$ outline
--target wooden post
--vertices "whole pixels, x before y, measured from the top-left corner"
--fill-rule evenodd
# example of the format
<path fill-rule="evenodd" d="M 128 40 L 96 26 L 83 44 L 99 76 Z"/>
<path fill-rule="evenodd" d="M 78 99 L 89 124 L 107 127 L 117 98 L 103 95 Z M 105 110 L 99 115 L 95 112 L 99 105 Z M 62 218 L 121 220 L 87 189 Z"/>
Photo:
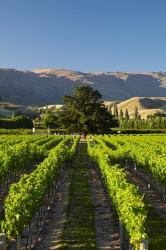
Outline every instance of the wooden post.
<path fill-rule="evenodd" d="M 120 238 L 120 250 L 123 250 L 123 236 L 124 232 L 123 231 L 123 227 L 121 223 L 122 222 L 119 222 L 119 226 Z"/>
<path fill-rule="evenodd" d="M 129 250 L 134 250 L 132 246 L 130 244 L 129 246 Z"/>
<path fill-rule="evenodd" d="M 143 240 L 140 245 L 140 246 L 139 250 L 148 250 L 148 243 L 150 243 L 146 240 Z"/>
<path fill-rule="evenodd" d="M 126 162 L 125 166 L 126 164 L 125 168 L 127 171 L 128 167 L 128 162 L 126 158 Z"/>
<path fill-rule="evenodd" d="M 17 237 L 17 243 L 16 241 L 17 245 L 17 250 L 20 250 L 21 249 L 21 245 L 20 236 Z"/>
<path fill-rule="evenodd" d="M 33 127 L 32 130 L 33 136 L 35 133 L 35 127 Z"/>
<path fill-rule="evenodd" d="M 29 229 L 28 242 L 28 249 L 31 249 L 32 237 L 31 226 L 31 222 L 29 225 Z"/>
<path fill-rule="evenodd" d="M 0 250 L 6 250 L 6 234 L 4 233 L 0 233 Z"/>

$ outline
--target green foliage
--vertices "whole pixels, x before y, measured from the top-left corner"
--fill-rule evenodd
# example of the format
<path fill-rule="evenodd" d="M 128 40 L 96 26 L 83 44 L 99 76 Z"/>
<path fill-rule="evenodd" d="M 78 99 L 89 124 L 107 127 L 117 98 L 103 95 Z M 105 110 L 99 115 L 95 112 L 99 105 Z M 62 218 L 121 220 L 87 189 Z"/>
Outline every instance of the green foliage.
<path fill-rule="evenodd" d="M 155 116 L 149 117 L 149 118 L 145 120 L 146 119 L 126 119 L 126 114 L 125 116 L 125 120 L 121 121 L 123 120 L 120 121 L 120 129 L 150 129 L 148 130 L 155 129 L 166 129 L 166 117 L 158 116 L 157 115 Z"/>
<path fill-rule="evenodd" d="M 125 112 L 125 121 L 128 121 L 129 120 L 129 116 L 128 109 L 126 109 Z"/>
<path fill-rule="evenodd" d="M 135 106 L 134 113 L 134 120 L 136 120 L 140 118 L 138 110 L 138 108 L 139 107 Z"/>
<path fill-rule="evenodd" d="M 29 106 L 27 107 L 18 109 L 12 112 L 12 117 L 13 119 L 17 117 L 18 116 L 23 116 L 28 117 L 28 118 L 33 120 L 34 119 L 38 117 L 39 115 L 39 111 L 38 109 L 34 107 Z"/>
<path fill-rule="evenodd" d="M 166 142 L 166 136 L 164 135 L 145 135 L 141 136 L 137 135 L 133 136 L 131 135 L 129 136 L 114 136 L 110 137 L 106 136 L 105 135 L 104 140 L 116 146 L 116 150 L 113 151 L 109 150 L 108 153 L 110 156 L 112 160 L 113 158 L 116 162 L 118 161 L 125 162 L 126 159 L 137 164 L 137 167 L 142 169 L 146 172 L 151 173 L 154 178 L 164 185 L 166 185 L 166 160 L 165 149 L 166 145 L 165 140 Z"/>
<path fill-rule="evenodd" d="M 14 119 L 14 121 L 16 125 L 16 127 L 21 128 L 32 128 L 33 127 L 33 123 L 31 119 L 23 115 L 21 116 L 19 116 Z"/>
<path fill-rule="evenodd" d="M 12 184 L 10 187 L 9 193 L 4 203 L 4 218 L 1 224 L 1 231 L 5 232 L 9 238 L 15 238 L 20 235 L 24 228 L 28 224 L 35 214 L 37 210 L 42 204 L 44 200 L 45 196 L 48 192 L 52 184 L 54 179 L 58 172 L 60 168 L 66 160 L 71 158 L 73 154 L 73 150 L 71 154 L 70 148 L 66 145 L 70 142 L 70 137 L 66 137 L 58 146 L 51 150 L 47 158 L 41 163 L 38 166 L 30 175 L 26 175 L 26 174 L 22 176 L 18 183 Z M 74 143 L 72 147 L 76 148 L 76 143 Z M 78 142 L 78 138 L 75 138 L 76 142 Z"/>
<path fill-rule="evenodd" d="M 118 108 L 115 104 L 113 107 L 113 114 L 116 120 L 117 118 L 118 120 L 119 115 L 118 112 Z"/>
<path fill-rule="evenodd" d="M 0 148 L 0 180 L 3 181 L 7 178 L 9 173 L 12 172 L 12 174 L 21 173 L 32 166 L 34 164 L 38 162 L 43 160 L 47 155 L 49 149 L 54 146 L 63 138 L 59 136 L 55 138 L 56 137 L 38 136 L 32 137 L 34 136 L 28 137 L 30 136 L 18 137 L 14 136 L 10 137 L 10 139 L 7 135 L 1 143 Z"/>
<path fill-rule="evenodd" d="M 73 96 L 64 96 L 64 104 L 63 110 L 59 112 L 58 116 L 59 126 L 64 127 L 67 131 L 71 132 L 88 133 L 106 133 L 110 131 L 110 128 L 116 126 L 117 122 L 113 118 L 111 114 L 109 114 L 107 110 L 101 102 L 100 100 L 102 96 L 97 90 L 93 90 L 90 86 L 77 86 L 74 92 Z"/>
<path fill-rule="evenodd" d="M 0 119 L 0 127 L 3 128 L 13 129 L 20 128 L 31 128 L 33 127 L 33 123 L 31 119 L 25 116 L 18 116 L 13 119 Z"/>
<path fill-rule="evenodd" d="M 122 109 L 120 109 L 119 118 L 120 121 L 123 121 L 124 119 L 124 117 Z"/>
<path fill-rule="evenodd" d="M 165 250 L 166 242 L 166 236 L 165 232 L 166 224 L 166 220 L 162 219 L 158 214 L 157 212 L 151 204 L 147 204 L 148 215 L 147 220 L 147 229 L 149 237 L 149 249 L 152 250 Z"/>
<path fill-rule="evenodd" d="M 139 249 L 139 244 L 140 246 L 141 241 L 147 237 L 145 229 L 146 213 L 145 204 L 144 206 L 143 197 L 139 193 L 139 191 L 137 187 L 127 182 L 126 177 L 124 171 L 120 169 L 118 165 L 112 165 L 109 159 L 109 150 L 107 146 L 102 146 L 99 144 L 93 144 L 88 140 L 88 150 L 89 154 L 93 161 L 97 162 L 101 172 L 104 181 L 107 187 L 108 192 L 117 211 L 121 222 L 125 228 L 129 235 L 130 239 L 130 243 L 136 248 L 133 249 Z"/>
<path fill-rule="evenodd" d="M 54 115 L 50 113 L 45 113 L 47 114 L 43 114 L 42 117 L 42 121 L 44 125 L 46 128 L 51 127 L 55 127 L 53 128 L 57 127 L 57 117 Z"/>
<path fill-rule="evenodd" d="M 94 138 L 101 146 L 106 147 L 105 142 L 114 146 L 114 150 L 108 149 L 107 152 L 112 165 L 115 162 L 119 162 L 123 167 L 126 160 L 130 162 L 135 162 L 137 166 L 137 169 L 140 173 L 140 167 L 142 173 L 146 176 L 150 176 L 150 178 L 158 182 L 163 188 L 163 193 L 166 185 L 166 158 L 165 154 L 166 140 L 166 135 L 123 135 L 110 136 L 106 135 L 99 138 Z M 154 209 L 152 205 L 146 203 L 146 209 L 148 212 L 146 223 L 146 231 L 149 237 L 149 249 L 158 250 L 164 250 L 166 242 L 166 237 L 165 233 L 166 221 L 161 219 L 156 209 Z"/>

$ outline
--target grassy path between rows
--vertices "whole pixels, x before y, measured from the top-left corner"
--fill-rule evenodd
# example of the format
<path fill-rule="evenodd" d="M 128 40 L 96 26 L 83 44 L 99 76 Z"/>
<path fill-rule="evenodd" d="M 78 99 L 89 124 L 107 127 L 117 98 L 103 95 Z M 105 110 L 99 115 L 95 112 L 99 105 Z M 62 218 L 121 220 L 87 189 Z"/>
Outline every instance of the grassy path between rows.
<path fill-rule="evenodd" d="M 51 209 L 50 212 L 49 220 L 45 228 L 43 235 L 41 235 L 41 242 L 37 250 L 73 249 L 82 250 L 90 250 L 97 249 L 104 250 L 108 249 L 113 250 L 119 250 L 120 248 L 119 225 L 115 219 L 114 214 L 107 199 L 107 197 L 100 179 L 96 170 L 93 168 L 87 153 L 87 145 L 85 141 L 81 141 L 78 145 L 74 159 L 71 165 L 64 168 L 63 172 L 59 180 L 59 184 L 58 189 L 55 193 L 55 200 Z"/>
<path fill-rule="evenodd" d="M 87 163 L 87 158 L 86 143 L 82 142 L 83 143 L 79 143 L 74 161 L 72 165 L 70 180 L 68 204 L 66 210 L 66 221 L 64 225 L 64 229 L 62 235 L 62 243 L 60 249 L 76 249 L 81 250 L 89 249 L 89 250 L 93 249 L 97 249 L 96 242 L 96 235 L 94 225 L 94 211 L 89 183 L 89 178 L 90 172 L 86 165 Z"/>

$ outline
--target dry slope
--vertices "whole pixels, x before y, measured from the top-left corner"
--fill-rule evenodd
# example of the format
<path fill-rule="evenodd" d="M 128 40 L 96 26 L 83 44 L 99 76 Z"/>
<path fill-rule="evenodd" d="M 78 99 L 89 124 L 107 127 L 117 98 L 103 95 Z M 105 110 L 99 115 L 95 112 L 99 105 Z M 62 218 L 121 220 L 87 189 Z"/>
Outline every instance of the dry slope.
<path fill-rule="evenodd" d="M 13 69 L 0 69 L 0 96 L 2 96 L 3 100 L 18 104 L 29 105 L 44 105 L 56 103 L 62 103 L 62 97 L 66 94 L 72 94 L 73 90 L 76 85 L 89 85 L 101 92 L 105 100 L 124 100 L 136 96 L 166 96 L 166 73 L 126 73 L 118 72 L 114 73 L 108 72 L 98 72 L 94 73 L 86 72 L 86 73 L 68 70 L 46 69 L 38 69 L 31 71 L 21 71 Z"/>

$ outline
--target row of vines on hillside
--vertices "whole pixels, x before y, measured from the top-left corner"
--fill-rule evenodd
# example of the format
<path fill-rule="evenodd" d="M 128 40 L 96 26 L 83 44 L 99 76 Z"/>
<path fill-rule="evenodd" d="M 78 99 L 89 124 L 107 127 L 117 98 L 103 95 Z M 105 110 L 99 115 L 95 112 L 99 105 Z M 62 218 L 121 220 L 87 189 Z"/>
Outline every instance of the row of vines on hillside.
<path fill-rule="evenodd" d="M 166 137 L 164 136 L 161 137 L 157 136 L 156 137 L 150 136 L 122 136 L 114 136 L 108 137 L 110 136 L 103 136 L 105 137 L 100 137 L 100 139 L 115 146 L 117 150 L 109 150 L 109 154 L 111 157 L 111 159 L 117 161 L 118 160 L 124 163 L 127 161 L 128 162 L 132 162 L 139 168 L 143 171 L 148 174 L 150 172 L 153 178 L 157 181 L 161 183 L 164 189 L 165 188 L 166 190 L 166 143 L 165 145 Z M 98 138 L 95 139 L 98 140 Z M 101 140 L 100 143 L 102 143 Z"/>
<path fill-rule="evenodd" d="M 4 149 L 0 151 L 0 178 L 1 182 L 5 181 L 11 174 L 13 175 L 17 173 L 21 173 L 25 170 L 32 167 L 32 165 L 36 164 L 37 162 L 41 161 L 47 156 L 48 150 L 49 150 L 56 145 L 62 140 L 62 136 L 52 137 L 45 137 L 47 136 L 40 138 L 36 137 L 27 139 L 24 141 L 22 141 L 11 146 L 5 146 L 6 144 L 4 145 Z M 17 142 L 17 137 L 16 140 Z"/>
<path fill-rule="evenodd" d="M 92 160 L 98 164 L 96 165 L 100 168 L 101 175 L 107 189 L 108 194 L 110 197 L 114 205 L 119 216 L 121 222 L 129 236 L 130 242 L 135 248 L 135 249 L 139 249 L 139 244 L 140 246 L 141 241 L 147 238 L 145 227 L 146 216 L 147 212 L 145 208 L 145 205 L 143 201 L 143 197 L 141 196 L 137 187 L 129 183 L 126 178 L 124 171 L 116 164 L 111 164 L 109 158 L 106 146 L 104 149 L 99 143 L 92 142 L 88 139 L 87 141 L 88 145 L 88 152 Z"/>
<path fill-rule="evenodd" d="M 53 183 L 61 168 L 65 162 L 71 160 L 75 152 L 79 138 L 80 137 L 74 138 L 71 146 L 71 137 L 66 137 L 54 148 L 50 151 L 47 158 L 37 166 L 37 167 L 32 173 L 28 175 L 26 174 L 21 177 L 18 183 L 12 184 L 10 188 L 9 193 L 4 203 L 4 217 L 1 223 L 1 230 L 5 232 L 9 239 L 17 237 L 29 223 L 39 208 L 43 203 L 47 194 L 49 191 Z"/>

